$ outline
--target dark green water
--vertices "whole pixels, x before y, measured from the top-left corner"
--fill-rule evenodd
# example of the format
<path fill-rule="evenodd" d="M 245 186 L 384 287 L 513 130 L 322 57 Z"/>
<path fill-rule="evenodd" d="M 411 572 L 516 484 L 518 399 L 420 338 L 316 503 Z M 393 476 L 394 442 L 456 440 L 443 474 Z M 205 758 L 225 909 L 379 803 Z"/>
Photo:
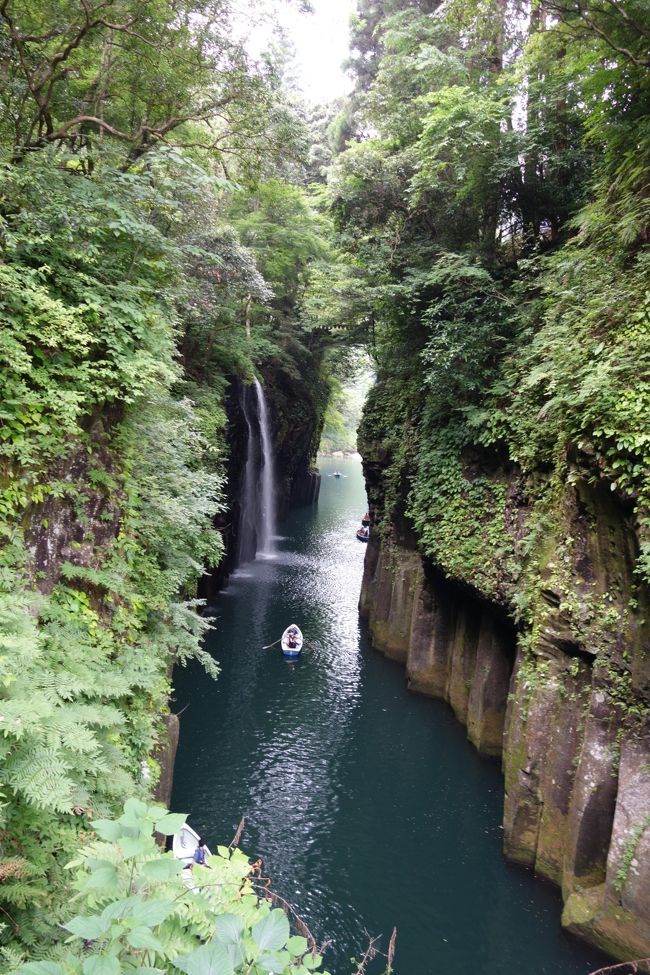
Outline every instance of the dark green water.
<path fill-rule="evenodd" d="M 217 684 L 203 677 L 197 666 L 176 674 L 176 710 L 191 703 L 183 718 L 172 808 L 190 813 L 189 821 L 212 844 L 229 842 L 243 814 L 247 824 L 241 848 L 264 857 L 275 889 L 290 901 L 318 937 L 334 939 L 326 958 L 329 969 L 339 975 L 350 972 L 349 958 L 367 943 L 363 930 L 387 936 L 398 926 L 396 972 L 403 975 L 584 975 L 603 962 L 600 956 L 562 934 L 559 924 L 561 905 L 558 892 L 505 863 L 501 855 L 502 780 L 498 764 L 480 759 L 446 705 L 407 693 L 402 669 L 372 650 L 357 611 L 364 547 L 353 535 L 366 506 L 360 466 L 356 461 L 325 461 L 319 507 L 294 512 L 286 522 L 277 560 L 256 562 L 234 577 L 215 608 L 219 623 L 209 646 L 223 669 Z M 284 661 L 277 647 L 263 652 L 291 620 L 302 626 L 308 650 L 296 664 Z M 340 480 L 328 476 L 337 466 L 348 475 Z"/>

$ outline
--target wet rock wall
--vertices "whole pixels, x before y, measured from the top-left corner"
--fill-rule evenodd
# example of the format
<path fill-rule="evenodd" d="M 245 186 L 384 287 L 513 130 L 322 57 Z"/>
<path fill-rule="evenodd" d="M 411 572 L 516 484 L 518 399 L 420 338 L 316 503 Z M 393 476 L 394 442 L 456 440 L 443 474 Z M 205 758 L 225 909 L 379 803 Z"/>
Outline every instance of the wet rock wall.
<path fill-rule="evenodd" d="M 368 618 L 373 645 L 387 656 L 405 665 L 409 689 L 420 694 L 443 699 L 450 704 L 458 720 L 467 726 L 468 737 L 484 755 L 501 756 L 506 707 L 515 648 L 514 629 L 506 622 L 498 619 L 476 600 L 471 600 L 460 588 L 427 571 L 417 551 L 404 547 L 394 538 L 379 542 L 375 535 L 368 544 L 360 605 L 361 613 Z"/>
<path fill-rule="evenodd" d="M 387 656 L 404 664 L 410 690 L 446 700 L 480 752 L 502 758 L 504 777 L 504 854 L 561 887 L 565 903 L 562 922 L 567 929 L 621 960 L 650 957 L 650 761 L 648 592 L 639 587 L 634 571 L 635 552 L 634 529 L 603 487 L 577 481 L 558 502 L 553 536 L 546 539 L 533 582 L 529 582 L 530 611 L 519 620 L 507 599 L 497 602 L 423 559 L 411 535 L 395 521 L 389 534 L 376 532 L 368 544 L 360 606 L 369 623 L 373 644 Z M 377 518 L 382 495 L 376 478 L 366 465 L 369 494 Z"/>

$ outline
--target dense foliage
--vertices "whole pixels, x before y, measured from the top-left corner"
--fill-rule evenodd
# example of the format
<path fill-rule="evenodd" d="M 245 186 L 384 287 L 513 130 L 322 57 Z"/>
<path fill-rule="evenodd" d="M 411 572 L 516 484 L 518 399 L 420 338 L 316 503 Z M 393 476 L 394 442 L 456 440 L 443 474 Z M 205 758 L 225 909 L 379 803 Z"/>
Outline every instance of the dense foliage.
<path fill-rule="evenodd" d="M 639 2 L 571 4 L 556 0 L 521 5 L 363 0 L 354 28 L 352 64 L 357 79 L 352 118 L 354 136 L 335 162 L 329 184 L 338 231 L 367 300 L 358 315 L 378 364 L 379 380 L 367 404 L 362 430 L 366 455 L 385 457 L 386 529 L 405 503 L 425 553 L 451 576 L 470 583 L 518 613 L 542 583 L 526 567 L 542 517 L 548 517 L 559 488 L 577 477 L 606 484 L 625 507 L 631 504 L 640 544 L 638 572 L 650 578 L 650 451 L 648 237 L 647 173 L 650 156 L 647 13 Z M 521 482 L 522 503 L 538 512 L 522 529 L 505 494 L 513 479 Z"/>
<path fill-rule="evenodd" d="M 195 866 L 190 874 L 174 856 L 155 845 L 152 830 L 165 834 L 178 831 L 186 816 L 167 813 L 164 808 L 130 798 L 118 818 L 96 820 L 73 859 L 66 865 L 68 893 L 75 898 L 74 915 L 68 910 L 62 927 L 68 936 L 66 944 L 57 946 L 47 961 L 32 961 L 22 966 L 23 975 L 115 975 L 132 972 L 159 972 L 171 969 L 191 975 L 262 975 L 269 972 L 303 975 L 320 969 L 322 959 L 312 938 L 291 934 L 289 921 L 282 907 L 272 907 L 273 894 L 260 899 L 251 878 L 248 858 L 238 850 L 220 846 L 204 866 Z"/>
<path fill-rule="evenodd" d="M 230 379 L 266 375 L 300 402 L 280 422 L 295 425 L 301 409 L 322 415 L 330 390 L 329 437 L 348 436 L 340 387 L 364 342 L 378 371 L 361 426 L 366 455 L 385 466 L 385 531 L 406 510 L 426 556 L 528 621 L 542 585 L 543 539 L 570 546 L 558 533 L 556 500 L 573 478 L 605 485 L 633 517 L 640 544 L 638 572 L 650 577 L 650 369 L 650 295 L 648 291 L 649 37 L 643 0 L 507 4 L 499 0 L 359 0 L 350 65 L 357 82 L 352 98 L 304 118 L 284 89 L 282 57 L 268 54 L 253 62 L 239 37 L 230 0 L 5 0 L 0 5 L 0 589 L 0 948 L 5 965 L 37 975 L 97 975 L 173 966 L 182 971 L 307 970 L 318 965 L 279 917 L 249 894 L 242 858 L 222 856 L 219 868 L 233 895 L 188 893 L 171 858 L 155 853 L 147 836 L 163 814 L 143 802 L 159 774 L 155 760 L 174 662 L 194 656 L 216 671 L 200 644 L 206 623 L 196 611 L 196 579 L 222 555 L 214 518 L 224 508 L 225 391 Z M 529 517 L 523 528 L 515 521 L 507 486 L 518 478 Z M 80 898 L 76 919 L 68 917 L 72 885 Z M 609 609 L 593 603 L 594 633 Z M 66 948 L 62 925 L 77 939 Z"/>
<path fill-rule="evenodd" d="M 309 408 L 322 410 L 327 387 L 319 374 L 328 331 L 303 310 L 311 276 L 322 278 L 333 255 L 326 225 L 304 186 L 308 135 L 297 109 L 282 88 L 282 62 L 266 55 L 255 62 L 247 55 L 229 2 L 147 3 L 113 0 L 10 3 L 0 3 L 0 365 L 3 391 L 0 420 L 0 950 L 9 965 L 45 955 L 61 941 L 71 887 L 66 865 L 94 822 L 149 794 L 160 773 L 155 757 L 169 700 L 173 664 L 198 656 L 212 675 L 218 668 L 200 646 L 207 623 L 196 610 L 196 584 L 205 566 L 218 564 L 224 546 L 213 522 L 225 504 L 226 387 L 235 376 L 246 381 L 257 371 L 295 374 L 308 366 L 311 385 L 321 391 Z M 79 965 L 96 971 L 81 950 Z"/>

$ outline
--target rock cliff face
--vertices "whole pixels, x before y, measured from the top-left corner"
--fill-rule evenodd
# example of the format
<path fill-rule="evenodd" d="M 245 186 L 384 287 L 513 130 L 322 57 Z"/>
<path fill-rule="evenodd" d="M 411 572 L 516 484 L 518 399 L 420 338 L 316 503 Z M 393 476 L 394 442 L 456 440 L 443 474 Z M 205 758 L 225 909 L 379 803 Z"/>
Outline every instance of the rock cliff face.
<path fill-rule="evenodd" d="M 555 497 L 547 534 L 540 536 L 528 561 L 521 558 L 519 584 L 526 577 L 528 598 L 525 610 L 514 604 L 512 579 L 488 595 L 468 580 L 454 579 L 422 557 L 409 527 L 393 517 L 392 528 L 375 533 L 368 545 L 360 607 L 368 618 L 375 647 L 405 665 L 410 689 L 447 700 L 479 751 L 502 758 L 505 782 L 504 847 L 506 856 L 561 886 L 565 902 L 562 924 L 619 959 L 650 957 L 650 672 L 648 591 L 638 586 L 634 570 L 637 548 L 634 527 L 608 487 L 577 476 Z M 508 499 L 503 524 L 515 543 L 527 533 L 537 513 L 516 471 L 499 473 Z M 379 521 L 384 500 L 383 473 L 386 458 L 365 446 L 364 463 L 372 514 Z"/>

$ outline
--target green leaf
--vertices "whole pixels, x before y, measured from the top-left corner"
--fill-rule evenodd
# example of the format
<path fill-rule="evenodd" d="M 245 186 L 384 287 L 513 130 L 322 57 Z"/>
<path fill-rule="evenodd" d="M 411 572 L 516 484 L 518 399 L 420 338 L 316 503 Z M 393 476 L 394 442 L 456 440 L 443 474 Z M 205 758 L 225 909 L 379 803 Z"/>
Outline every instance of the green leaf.
<path fill-rule="evenodd" d="M 145 802 L 132 797 L 127 799 L 124 805 L 124 812 L 138 819 L 146 819 L 149 809 Z"/>
<path fill-rule="evenodd" d="M 120 961 L 114 956 L 100 955 L 92 955 L 85 960 L 83 964 L 83 971 L 84 975 L 120 975 L 121 971 Z"/>
<path fill-rule="evenodd" d="M 225 947 L 219 943 L 213 942 L 199 948 L 191 953 L 174 960 L 174 965 L 188 975 L 233 975 L 234 970 Z"/>
<path fill-rule="evenodd" d="M 256 966 L 269 973 L 277 973 L 284 972 L 290 963 L 291 959 L 289 954 L 286 952 L 272 953 L 260 956 L 256 961 Z"/>
<path fill-rule="evenodd" d="M 100 819 L 93 821 L 93 829 L 100 838 L 109 842 L 114 842 L 120 839 L 123 835 L 123 831 L 118 822 L 110 820 Z"/>
<path fill-rule="evenodd" d="M 240 916 L 233 914 L 224 914 L 217 917 L 215 926 L 214 939 L 226 944 L 239 942 L 244 930 L 244 921 Z"/>
<path fill-rule="evenodd" d="M 109 924 L 102 918 L 98 916 L 76 916 L 63 925 L 64 929 L 70 931 L 72 934 L 85 940 L 95 940 L 108 930 Z"/>
<path fill-rule="evenodd" d="M 175 901 L 167 900 L 152 900 L 151 899 L 139 903 L 131 913 L 131 916 L 141 925 L 153 927 L 161 923 L 171 914 L 175 911 L 176 907 Z"/>
<path fill-rule="evenodd" d="M 92 888 L 115 888 L 117 891 L 118 879 L 118 872 L 116 867 L 111 864 L 102 864 L 91 873 L 86 882 L 87 887 Z"/>
<path fill-rule="evenodd" d="M 148 838 L 132 837 L 124 837 L 120 843 L 125 858 L 132 858 L 150 853 L 152 849 L 153 841 Z"/>
<path fill-rule="evenodd" d="M 51 961 L 39 961 L 37 962 L 30 962 L 20 967 L 19 971 L 21 975 L 63 975 L 63 968 L 58 964 Z"/>
<path fill-rule="evenodd" d="M 164 946 L 148 927 L 143 926 L 139 926 L 127 933 L 126 937 L 129 944 L 136 949 L 151 949 L 157 951 L 164 951 Z"/>
<path fill-rule="evenodd" d="M 166 836 L 173 835 L 180 831 L 186 820 L 188 814 L 175 814 L 169 813 L 156 821 L 154 825 L 156 831 Z"/>
<path fill-rule="evenodd" d="M 286 945 L 290 935 L 290 928 L 288 919 L 282 910 L 278 908 L 273 910 L 265 917 L 252 927 L 252 937 L 260 949 L 270 951 L 281 949 Z"/>
<path fill-rule="evenodd" d="M 121 899 L 108 904 L 103 910 L 100 917 L 106 926 L 106 930 L 114 920 L 127 917 L 132 915 L 134 908 L 142 902 L 141 894 Z"/>
<path fill-rule="evenodd" d="M 151 880 L 165 880 L 170 879 L 180 874 L 182 867 L 181 862 L 170 853 L 159 857 L 157 859 L 145 862 L 141 867 L 141 872 L 144 877 Z"/>
<path fill-rule="evenodd" d="M 320 967 L 322 960 L 322 956 L 318 954 L 314 956 L 310 954 L 305 956 L 302 963 L 304 966 L 310 970 L 314 970 Z"/>
<path fill-rule="evenodd" d="M 292 955 L 296 956 L 304 954 L 308 949 L 308 944 L 307 939 L 301 936 L 293 936 L 289 938 L 287 945 L 287 949 Z"/>

